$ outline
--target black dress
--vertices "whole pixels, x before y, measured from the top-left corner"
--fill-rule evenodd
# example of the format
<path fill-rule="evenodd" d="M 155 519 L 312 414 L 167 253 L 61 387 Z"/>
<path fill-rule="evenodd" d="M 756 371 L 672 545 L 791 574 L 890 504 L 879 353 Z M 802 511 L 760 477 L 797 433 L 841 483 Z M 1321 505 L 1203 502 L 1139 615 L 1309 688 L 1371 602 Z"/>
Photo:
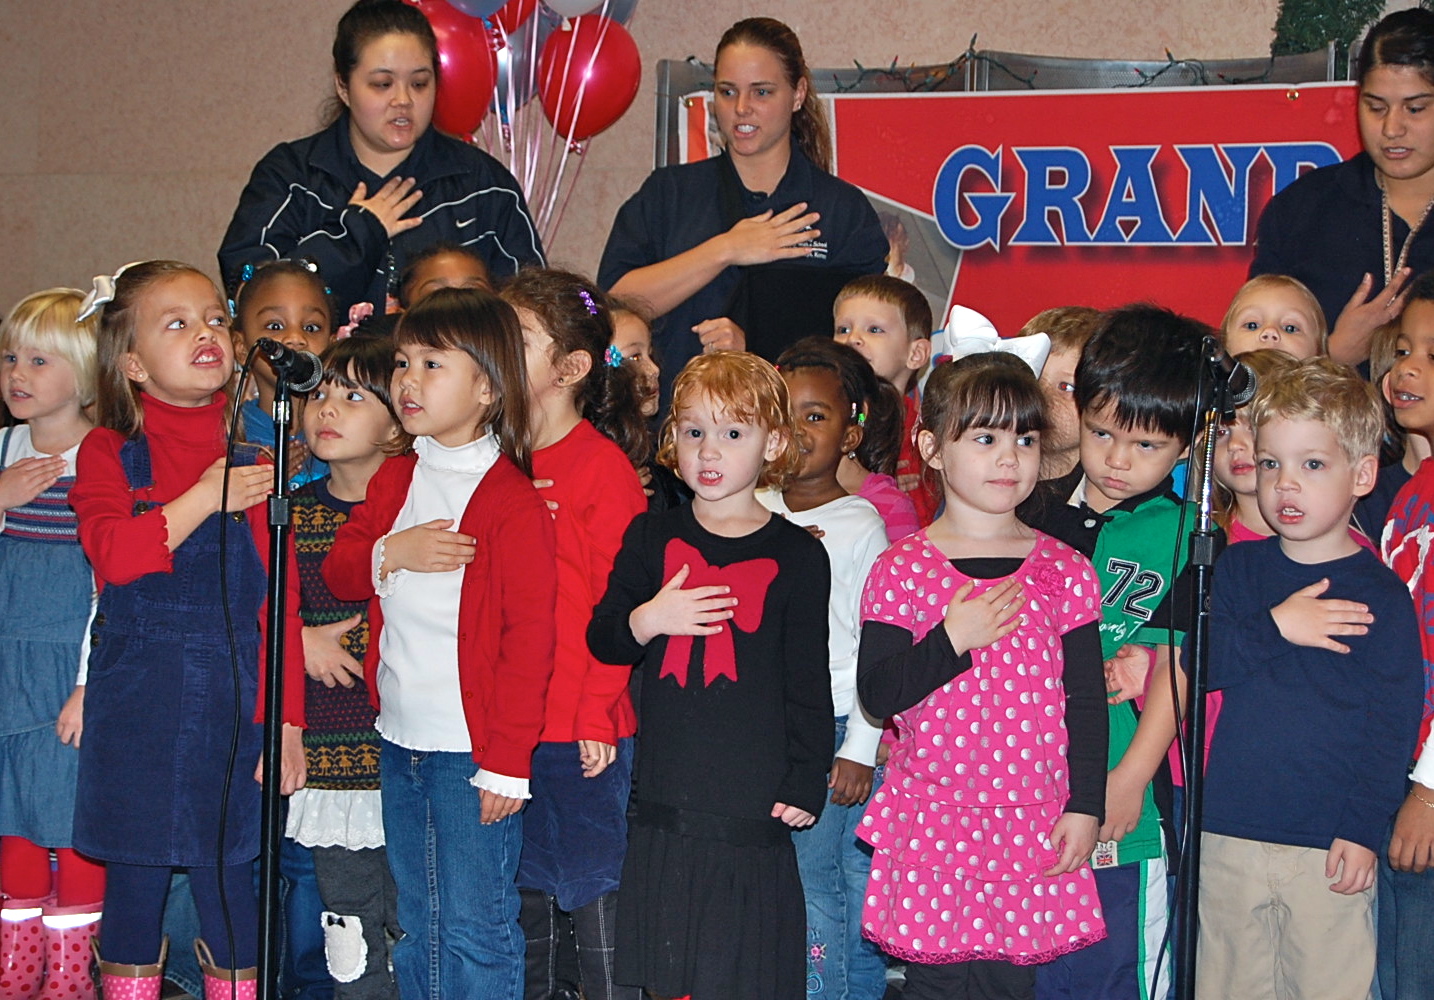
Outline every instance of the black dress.
<path fill-rule="evenodd" d="M 644 676 L 634 797 L 619 903 L 615 979 L 667 996 L 691 995 L 694 1000 L 795 1000 L 805 995 L 805 907 L 790 829 L 770 814 L 777 801 L 819 815 L 826 797 L 826 774 L 833 755 L 834 720 L 827 655 L 827 611 L 830 571 L 824 548 L 811 534 L 776 516 L 750 535 L 732 539 L 705 531 L 688 504 L 667 512 L 641 515 L 631 525 L 588 631 L 590 648 L 605 663 L 637 663 Z M 705 638 L 658 636 L 644 648 L 632 638 L 628 617 L 685 563 L 691 571 L 687 587 L 725 582 L 741 602 L 723 634 Z"/>

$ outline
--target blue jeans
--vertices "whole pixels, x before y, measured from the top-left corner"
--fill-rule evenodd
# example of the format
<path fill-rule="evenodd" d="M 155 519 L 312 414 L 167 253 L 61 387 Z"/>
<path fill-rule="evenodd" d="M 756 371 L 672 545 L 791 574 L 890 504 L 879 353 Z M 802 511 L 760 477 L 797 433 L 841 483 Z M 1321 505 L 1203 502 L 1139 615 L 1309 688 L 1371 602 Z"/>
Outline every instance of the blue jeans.
<path fill-rule="evenodd" d="M 287 1000 L 330 1000 L 334 994 L 334 983 L 328 972 L 322 919 L 323 905 L 319 895 L 311 849 L 285 836 L 281 842 L 279 857 L 282 927 L 281 996 Z"/>
<path fill-rule="evenodd" d="M 477 767 L 468 753 L 414 751 L 383 741 L 380 760 L 383 814 L 388 861 L 398 889 L 397 920 L 404 933 L 393 949 L 392 964 L 402 1000 L 512 1000 L 523 993 L 525 942 L 518 923 L 519 897 L 515 880 L 522 839 L 522 813 L 482 826 L 479 792 L 469 782 Z"/>
<path fill-rule="evenodd" d="M 1419 874 L 1392 870 L 1388 861 L 1389 834 L 1392 830 L 1392 823 L 1379 861 L 1376 894 L 1377 983 L 1379 996 L 1384 1000 L 1426 1000 L 1434 995 L 1434 889 L 1434 868 Z"/>
<path fill-rule="evenodd" d="M 188 873 L 175 872 L 171 877 L 170 888 L 163 916 L 163 933 L 171 942 L 170 954 L 164 973 L 165 978 L 195 997 L 203 996 L 203 979 L 193 947 L 193 941 L 201 936 L 198 912 L 189 884 Z"/>
<path fill-rule="evenodd" d="M 808 948 L 807 959 L 807 996 L 835 1000 L 880 1000 L 886 988 L 885 961 L 878 947 L 861 936 L 862 909 L 872 860 L 871 849 L 856 838 L 856 830 L 866 805 L 838 806 L 828 801 L 818 822 L 808 830 L 795 832 L 792 838 L 806 902 Z M 840 748 L 846 737 L 846 716 L 836 720 L 836 745 Z"/>

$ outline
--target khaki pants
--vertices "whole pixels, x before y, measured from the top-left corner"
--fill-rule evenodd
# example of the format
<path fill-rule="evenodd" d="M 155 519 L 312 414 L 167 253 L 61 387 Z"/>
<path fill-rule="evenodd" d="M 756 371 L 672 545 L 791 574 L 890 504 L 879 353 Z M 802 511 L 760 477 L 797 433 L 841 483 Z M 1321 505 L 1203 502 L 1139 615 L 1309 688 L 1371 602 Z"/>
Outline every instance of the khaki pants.
<path fill-rule="evenodd" d="M 1200 929 L 1197 959 L 1197 1000 L 1368 1000 L 1374 973 L 1373 889 L 1351 896 L 1331 892 L 1324 871 L 1328 850 L 1295 847 L 1208 834 L 1202 838 L 1199 911 Z"/>

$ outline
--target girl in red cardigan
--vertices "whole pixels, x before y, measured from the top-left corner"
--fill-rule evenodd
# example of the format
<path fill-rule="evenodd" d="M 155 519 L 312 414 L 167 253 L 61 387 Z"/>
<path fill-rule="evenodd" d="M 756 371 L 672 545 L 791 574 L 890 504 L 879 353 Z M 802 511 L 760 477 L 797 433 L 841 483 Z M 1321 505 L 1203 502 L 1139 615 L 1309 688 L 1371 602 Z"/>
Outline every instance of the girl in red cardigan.
<path fill-rule="evenodd" d="M 523 270 L 503 288 L 502 297 L 515 307 L 522 329 L 528 378 L 529 433 L 534 473 L 553 512 L 557 541 L 558 614 L 556 651 L 542 734 L 533 765 L 534 798 L 525 815 L 524 842 L 518 876 L 527 949 L 527 995 L 550 997 L 557 989 L 555 952 L 570 920 L 576 940 L 582 992 L 592 1000 L 641 997 L 637 987 L 614 987 L 611 977 L 617 890 L 626 846 L 626 815 L 636 722 L 628 687 L 630 667 L 600 663 L 588 652 L 585 634 L 593 608 L 601 597 L 627 525 L 648 506 L 631 459 L 646 456 L 649 436 L 641 411 L 636 369 L 611 352 L 612 314 L 600 289 L 577 275 L 554 270 Z"/>
<path fill-rule="evenodd" d="M 386 461 L 369 484 L 367 495 L 338 533 L 322 571 L 332 593 L 341 600 L 369 599 L 371 632 L 364 675 L 376 706 L 385 837 L 390 867 L 398 888 L 397 920 L 404 932 L 392 954 L 401 996 L 518 997 L 523 991 L 523 950 L 515 879 L 533 754 L 542 730 L 545 697 L 553 662 L 556 560 L 552 518 L 532 485 L 521 333 L 513 308 L 483 290 L 440 290 L 405 313 L 395 333 L 396 365 L 390 391 L 404 431 L 414 439 L 410 451 Z"/>

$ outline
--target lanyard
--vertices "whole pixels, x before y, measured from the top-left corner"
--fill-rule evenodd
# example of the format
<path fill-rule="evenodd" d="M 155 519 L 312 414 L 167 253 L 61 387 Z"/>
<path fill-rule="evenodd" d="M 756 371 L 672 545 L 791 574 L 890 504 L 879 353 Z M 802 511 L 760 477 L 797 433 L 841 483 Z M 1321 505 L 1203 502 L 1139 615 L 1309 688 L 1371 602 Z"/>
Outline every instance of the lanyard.
<path fill-rule="evenodd" d="M 1400 249 L 1397 261 L 1391 261 L 1392 251 L 1391 229 L 1392 221 L 1387 191 L 1381 183 L 1381 191 L 1383 238 L 1382 243 L 1385 287 L 1392 282 L 1394 274 L 1404 269 L 1415 237 L 1434 207 L 1434 199 L 1427 203 L 1419 218 L 1410 230 Z"/>

